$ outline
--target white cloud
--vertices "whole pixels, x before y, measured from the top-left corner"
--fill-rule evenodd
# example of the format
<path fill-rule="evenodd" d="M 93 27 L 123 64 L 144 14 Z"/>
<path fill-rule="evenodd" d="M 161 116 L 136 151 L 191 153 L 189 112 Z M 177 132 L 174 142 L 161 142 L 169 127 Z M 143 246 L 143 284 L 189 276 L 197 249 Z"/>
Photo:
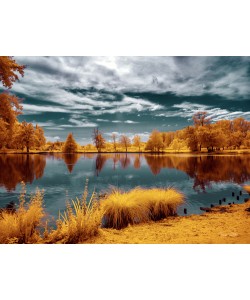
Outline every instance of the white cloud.
<path fill-rule="evenodd" d="M 151 92 L 160 93 L 171 92 L 177 95 L 201 95 L 208 93 L 216 94 L 230 98 L 238 96 L 246 97 L 250 95 L 249 74 L 249 58 L 241 57 L 161 57 L 154 56 L 148 57 L 121 57 L 16 57 L 18 62 L 26 64 L 25 76 L 18 82 L 14 85 L 13 90 L 21 92 L 28 95 L 43 95 L 46 99 L 68 105 L 77 102 L 78 94 L 67 93 L 66 89 L 77 88 L 89 89 L 93 87 L 98 90 L 102 89 L 113 92 Z M 80 104 L 95 106 L 96 94 L 95 99 L 91 99 L 90 95 L 84 99 L 81 97 Z M 99 105 L 107 108 L 108 102 L 104 97 L 99 95 Z"/>
<path fill-rule="evenodd" d="M 71 122 L 72 124 L 61 125 L 59 126 L 64 128 L 81 127 L 95 127 L 99 126 L 97 124 L 93 122 L 89 122 L 89 121 L 85 119 L 79 120 L 71 118 L 69 120 L 70 124 Z"/>
<path fill-rule="evenodd" d="M 135 124 L 140 122 L 136 122 L 131 120 L 127 120 L 123 122 L 129 124 Z"/>
<path fill-rule="evenodd" d="M 156 116 L 169 118 L 170 117 L 181 117 L 186 119 L 191 120 L 193 115 L 197 112 L 200 111 L 205 111 L 207 112 L 209 117 L 211 117 L 213 122 L 224 119 L 231 120 L 238 117 L 243 117 L 246 119 L 250 120 L 250 112 L 246 112 L 240 111 L 230 112 L 229 110 L 211 106 L 207 105 L 203 105 L 194 103 L 186 102 L 184 102 L 180 104 L 176 104 L 171 107 L 176 108 L 179 110 L 170 111 L 158 114 L 156 114 Z"/>

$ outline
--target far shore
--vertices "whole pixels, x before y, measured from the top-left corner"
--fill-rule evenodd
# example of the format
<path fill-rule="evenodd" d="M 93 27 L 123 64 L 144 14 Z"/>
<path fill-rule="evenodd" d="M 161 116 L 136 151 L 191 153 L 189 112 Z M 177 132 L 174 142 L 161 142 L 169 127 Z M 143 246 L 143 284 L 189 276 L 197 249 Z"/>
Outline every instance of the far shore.
<path fill-rule="evenodd" d="M 34 150 L 30 150 L 29 152 L 25 151 L 17 150 L 0 150 L 0 154 L 51 154 L 55 153 L 68 154 L 158 154 L 171 154 L 169 155 L 178 154 L 187 154 L 200 156 L 201 155 L 205 155 L 236 154 L 250 154 L 250 149 L 237 149 L 235 150 L 219 150 L 211 152 L 205 151 L 207 150 L 203 150 L 200 152 L 194 152 L 187 150 L 180 151 L 166 150 L 158 152 L 146 151 L 100 151 L 102 152 L 94 151 L 85 151 L 81 150 L 74 152 L 68 153 L 57 150 L 50 151 Z"/>

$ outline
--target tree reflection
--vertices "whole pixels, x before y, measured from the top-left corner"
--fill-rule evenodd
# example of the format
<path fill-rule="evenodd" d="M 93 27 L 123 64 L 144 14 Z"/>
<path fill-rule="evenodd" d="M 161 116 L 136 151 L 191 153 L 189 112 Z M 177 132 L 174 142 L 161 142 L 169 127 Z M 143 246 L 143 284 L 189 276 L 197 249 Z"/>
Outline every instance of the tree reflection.
<path fill-rule="evenodd" d="M 103 168 L 106 162 L 107 158 L 105 155 L 98 154 L 96 157 L 95 164 L 95 172 L 96 176 L 98 176 Z"/>
<path fill-rule="evenodd" d="M 43 175 L 46 164 L 46 157 L 43 155 L 38 155 L 34 154 L 22 155 L 15 154 L 13 155 L 0 155 L 0 186 L 4 187 L 9 191 L 15 190 L 16 186 L 22 181 L 26 183 L 32 183 L 34 179 L 40 179 Z"/>
<path fill-rule="evenodd" d="M 122 169 L 124 169 L 128 168 L 128 167 L 130 164 L 130 159 L 128 155 L 126 153 L 125 155 L 121 155 L 119 161 L 120 159 L 120 164 Z"/>
<path fill-rule="evenodd" d="M 196 157 L 198 156 L 179 156 L 149 155 L 145 155 L 146 162 L 147 162 L 150 169 L 154 175 L 159 174 L 162 168 L 172 168 L 183 171 L 190 177 L 194 179 L 194 184 L 193 188 L 198 191 L 205 191 L 206 187 L 209 187 L 211 182 L 216 182 L 231 181 L 235 183 L 241 184 L 250 179 L 250 156 L 245 155 L 237 156 L 205 156 L 207 155 Z"/>
<path fill-rule="evenodd" d="M 73 153 L 72 154 L 66 153 L 61 155 L 63 156 L 62 157 L 68 169 L 69 173 L 72 173 L 73 169 L 75 165 L 79 159 L 81 155 Z"/>

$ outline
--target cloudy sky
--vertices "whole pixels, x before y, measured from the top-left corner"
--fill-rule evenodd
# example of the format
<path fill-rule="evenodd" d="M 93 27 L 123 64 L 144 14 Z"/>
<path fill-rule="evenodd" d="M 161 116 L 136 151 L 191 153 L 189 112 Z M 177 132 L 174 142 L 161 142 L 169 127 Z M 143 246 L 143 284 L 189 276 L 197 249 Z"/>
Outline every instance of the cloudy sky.
<path fill-rule="evenodd" d="M 214 121 L 221 119 L 231 119 L 241 116 L 250 120 L 250 57 L 131 57 L 15 57 L 18 63 L 26 65 L 25 76 L 13 85 L 12 91 L 23 99 L 23 114 L 19 119 L 39 124 L 44 129 L 46 137 L 51 140 L 64 140 L 69 132 L 73 132 L 75 137 L 79 143 L 86 144 L 90 142 L 93 128 L 98 126 L 107 140 L 113 132 L 125 133 L 132 137 L 135 133 L 141 134 L 143 141 L 147 139 L 150 132 L 154 129 L 162 131 L 176 130 L 192 123 L 192 115 L 199 110 L 205 110 L 210 114 Z"/>

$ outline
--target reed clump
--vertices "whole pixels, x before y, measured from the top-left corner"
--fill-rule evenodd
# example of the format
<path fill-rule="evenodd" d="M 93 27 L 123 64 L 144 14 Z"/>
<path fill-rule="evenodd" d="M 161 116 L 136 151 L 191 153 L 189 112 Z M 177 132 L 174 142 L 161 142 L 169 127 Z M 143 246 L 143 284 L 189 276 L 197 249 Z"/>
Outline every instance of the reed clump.
<path fill-rule="evenodd" d="M 24 183 L 22 183 L 22 191 L 20 195 L 19 202 L 19 207 L 16 209 L 5 209 L 1 210 L 0 215 L 0 243 L 6 243 L 4 244 L 15 243 L 36 243 L 40 241 L 41 237 L 39 231 L 39 226 L 42 226 L 42 220 L 45 215 L 43 204 L 43 191 L 37 190 L 35 194 L 31 196 L 29 203 L 27 203 L 26 198 L 26 191 Z"/>
<path fill-rule="evenodd" d="M 153 188 L 147 191 L 144 191 L 144 195 L 143 200 L 148 207 L 150 211 L 150 215 L 149 216 L 151 220 L 156 221 L 163 219 L 169 216 L 173 216 L 176 215 L 178 206 L 182 204 L 184 201 L 184 195 L 178 191 L 173 188 L 161 189 Z"/>
<path fill-rule="evenodd" d="M 156 188 L 148 189 L 136 188 L 127 192 L 115 189 L 103 200 L 101 201 L 101 205 L 103 212 L 103 227 L 109 228 L 120 229 L 125 228 L 126 226 L 140 223 L 159 220 L 176 214 L 176 208 L 184 201 L 184 195 L 173 188 L 163 189 Z"/>
<path fill-rule="evenodd" d="M 56 225 L 56 229 L 52 230 L 47 236 L 44 243 L 63 243 L 72 244 L 84 242 L 90 238 L 98 234 L 98 231 L 101 223 L 102 215 L 100 206 L 97 200 L 96 193 L 94 191 L 91 195 L 89 201 L 87 200 L 88 196 L 88 182 L 86 182 L 85 189 L 83 195 L 81 199 L 72 200 L 72 204 L 67 203 L 67 207 L 64 213 L 59 215 L 59 218 Z"/>
<path fill-rule="evenodd" d="M 103 212 L 103 227 L 110 228 L 121 229 L 127 227 L 130 223 L 131 225 L 149 221 L 148 220 L 149 210 L 147 206 L 143 202 L 141 196 L 141 188 L 137 188 L 127 192 L 117 189 L 113 189 L 109 195 L 105 199 L 101 201 L 101 204 Z"/>
<path fill-rule="evenodd" d="M 243 187 L 248 194 L 250 194 L 250 185 L 247 185 L 243 186 Z"/>

